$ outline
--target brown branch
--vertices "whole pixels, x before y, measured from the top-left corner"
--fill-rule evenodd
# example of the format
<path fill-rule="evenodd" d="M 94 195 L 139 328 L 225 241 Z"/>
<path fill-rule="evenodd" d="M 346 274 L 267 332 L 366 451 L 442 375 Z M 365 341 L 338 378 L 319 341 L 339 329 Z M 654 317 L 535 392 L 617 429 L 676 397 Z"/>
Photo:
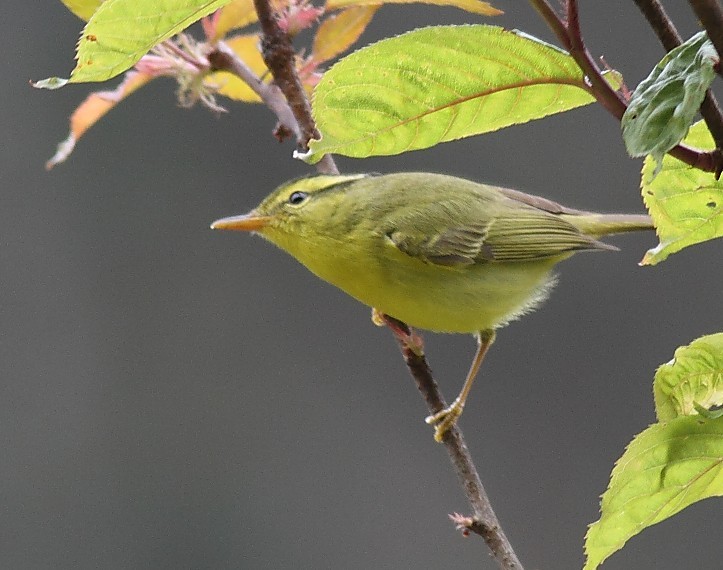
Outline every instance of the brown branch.
<path fill-rule="evenodd" d="M 580 30 L 577 4 L 577 0 L 567 0 L 567 22 L 553 9 L 547 0 L 530 0 L 531 4 L 540 14 L 561 43 L 570 53 L 590 83 L 590 91 L 609 113 L 620 121 L 627 107 L 626 103 L 622 98 L 605 80 L 600 69 L 594 61 L 584 44 Z M 719 174 L 723 168 L 723 156 L 719 150 L 707 152 L 694 149 L 683 144 L 679 144 L 667 153 L 698 169 Z"/>
<path fill-rule="evenodd" d="M 300 132 L 300 136 L 297 140 L 299 150 L 305 153 L 308 149 L 308 143 L 311 139 L 320 137 L 313 118 L 310 104 L 295 68 L 296 54 L 289 35 L 280 28 L 268 0 L 253 0 L 262 31 L 261 50 L 264 61 L 271 72 L 275 82 L 285 97 L 297 122 Z M 318 171 L 330 174 L 338 174 L 338 170 L 331 155 L 326 154 L 316 166 Z"/>
<path fill-rule="evenodd" d="M 666 51 L 670 51 L 682 43 L 682 39 L 674 25 L 670 19 L 661 3 L 657 0 L 633 0 L 652 28 L 658 37 Z"/>
<path fill-rule="evenodd" d="M 621 119 L 627 107 L 626 103 L 620 94 L 613 89 L 603 76 L 601 70 L 585 46 L 582 36 L 579 20 L 578 5 L 576 0 L 567 0 L 567 35 L 569 40 L 570 54 L 575 60 L 580 68 L 586 76 L 598 101 L 617 119 Z"/>
<path fill-rule="evenodd" d="M 289 134 L 294 134 L 298 145 L 303 137 L 298 121 L 279 87 L 274 84 L 268 84 L 262 81 L 234 51 L 223 42 L 217 42 L 213 48 L 207 55 L 212 71 L 224 71 L 234 74 L 245 82 L 261 99 L 264 104 L 276 115 L 278 122 L 275 132 L 278 138 L 282 139 Z M 338 171 L 331 155 L 326 155 L 316 165 L 317 170 L 322 173 L 331 174 L 336 174 Z"/>
<path fill-rule="evenodd" d="M 305 150 L 310 138 L 318 137 L 308 100 L 299 80 L 293 65 L 295 54 L 289 38 L 279 27 L 271 12 L 267 0 L 254 0 L 264 35 L 262 42 L 262 55 L 275 80 L 276 85 L 267 85 L 227 46 L 220 42 L 208 56 L 213 70 L 224 70 L 235 74 L 247 83 L 276 115 L 281 127 L 295 133 L 300 147 Z M 462 435 L 458 428 L 454 427 L 445 434 L 443 442 L 474 512 L 469 528 L 482 536 L 503 570 L 524 570 L 507 539 L 492 508 Z M 431 413 L 435 413 L 447 406 L 432 375 L 424 355 L 411 349 L 409 344 L 401 342 L 404 359 L 426 402 Z M 322 172 L 339 173 L 330 155 L 326 155 L 317 166 Z M 411 336 L 407 325 L 389 317 L 385 317 L 394 329 Z"/>
<path fill-rule="evenodd" d="M 689 0 L 689 3 L 705 30 L 719 55 L 719 60 L 723 55 L 723 11 L 718 0 Z"/>
<path fill-rule="evenodd" d="M 487 495 L 460 429 L 455 425 L 446 432 L 442 440 L 473 511 L 473 517 L 456 516 L 468 522 L 463 525 L 466 529 L 482 536 L 495 559 L 503 570 L 523 570 L 522 566 L 502 528 Z M 383 318 L 393 331 L 401 331 L 396 335 L 405 363 L 428 407 L 430 414 L 435 414 L 447 406 L 434 378 L 422 351 L 416 347 L 411 347 L 409 342 L 405 342 L 403 338 L 415 338 L 406 324 L 384 314 Z M 460 527 L 460 522 L 455 517 L 451 519 Z"/>
<path fill-rule="evenodd" d="M 656 0 L 633 0 L 645 17 L 666 51 L 670 51 L 682 44 L 682 38 L 660 2 Z M 714 139 L 719 154 L 715 171 L 718 177 L 723 166 L 720 156 L 720 151 L 723 147 L 723 114 L 712 91 L 708 90 L 700 108 L 701 114 Z"/>
<path fill-rule="evenodd" d="M 303 152 L 308 151 L 308 142 L 313 138 L 319 138 L 319 134 L 312 116 L 311 107 L 295 68 L 296 53 L 289 37 L 279 26 L 273 14 L 268 0 L 254 0 L 254 4 L 262 30 L 261 48 L 263 58 L 276 83 L 284 95 L 298 124 L 301 134 L 297 142 L 299 149 Z M 338 174 L 338 170 L 331 155 L 326 154 L 316 165 L 318 171 L 329 174 Z"/>

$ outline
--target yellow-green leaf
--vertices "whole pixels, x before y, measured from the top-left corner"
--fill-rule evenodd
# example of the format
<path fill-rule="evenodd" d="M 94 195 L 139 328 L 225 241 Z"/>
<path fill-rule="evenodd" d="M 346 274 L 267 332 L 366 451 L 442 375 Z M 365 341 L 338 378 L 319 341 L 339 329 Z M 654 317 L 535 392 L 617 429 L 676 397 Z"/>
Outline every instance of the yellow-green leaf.
<path fill-rule="evenodd" d="M 653 384 L 657 417 L 661 421 L 666 421 L 679 416 L 698 414 L 701 409 L 707 410 L 723 405 L 723 332 L 700 337 L 691 343 L 676 350 L 673 360 L 663 365 L 657 370 Z"/>
<path fill-rule="evenodd" d="M 655 177 L 656 163 L 651 156 L 646 157 L 642 171 L 642 197 L 654 221 L 660 244 L 647 252 L 641 262 L 642 265 L 654 265 L 664 260 L 671 254 L 691 245 L 723 236 L 723 182 L 715 179 L 714 174 L 705 172 L 688 165 L 667 154 L 662 160 L 661 172 Z M 710 151 L 716 146 L 704 122 L 700 121 L 692 127 L 684 141 L 686 145 Z"/>
<path fill-rule="evenodd" d="M 127 73 L 123 81 L 115 90 L 91 93 L 76 109 L 70 117 L 70 131 L 68 137 L 58 145 L 57 151 L 46 163 L 46 169 L 50 169 L 59 163 L 65 161 L 71 153 L 81 136 L 117 104 L 154 78 L 152 75 L 134 71 Z"/>
<path fill-rule="evenodd" d="M 78 44 L 76 68 L 72 71 L 69 83 L 105 81 L 129 69 L 155 45 L 181 31 L 194 22 L 226 4 L 230 0 L 106 0 L 96 11 L 85 26 Z M 62 80 L 51 79 L 36 83 L 38 87 L 57 86 Z"/>
<path fill-rule="evenodd" d="M 723 495 L 723 417 L 704 421 L 698 416 L 683 416 L 666 423 L 655 424 L 634 438 L 612 472 L 609 486 L 601 500 L 601 518 L 589 528 L 585 543 L 587 558 L 584 570 L 594 570 L 610 555 L 621 548 L 629 539 L 648 527 L 663 521 L 695 502 L 710 497 Z M 686 545 L 681 537 L 681 549 Z"/>
<path fill-rule="evenodd" d="M 501 10 L 494 8 L 490 3 L 477 0 L 327 0 L 326 9 L 328 11 L 354 6 L 379 4 L 383 3 L 390 4 L 399 4 L 422 3 L 440 6 L 452 6 L 472 13 L 489 16 L 493 16 L 503 14 Z"/>
<path fill-rule="evenodd" d="M 231 30 L 244 27 L 257 21 L 257 16 L 254 5 L 253 0 L 232 0 L 220 10 L 215 23 L 215 30 L 214 39 L 221 39 Z"/>
<path fill-rule="evenodd" d="M 576 63 L 566 52 L 527 35 L 493 26 L 475 25 L 471 26 L 440 26 L 420 29 L 370 45 L 342 59 L 324 74 L 314 94 L 313 110 L 322 138 L 311 142 L 309 160 L 313 161 L 330 152 L 357 157 L 393 154 L 430 147 L 438 143 L 492 131 L 589 104 L 594 100 Z"/>
<path fill-rule="evenodd" d="M 318 29 L 313 43 L 312 56 L 316 63 L 321 63 L 335 57 L 346 50 L 356 42 L 371 21 L 375 13 L 379 9 L 379 5 L 351 7 L 327 18 L 322 22 Z"/>
<path fill-rule="evenodd" d="M 103 2 L 105 0 L 61 0 L 64 5 L 74 14 L 80 18 L 86 21 L 88 20 Z"/>
<path fill-rule="evenodd" d="M 208 85 L 217 85 L 218 93 L 235 100 L 258 103 L 262 100 L 247 84 L 237 76 L 226 72 L 216 72 L 208 76 L 204 81 Z M 227 45 L 242 59 L 257 76 L 261 77 L 266 74 L 267 68 L 259 51 L 258 46 L 259 38 L 258 34 L 235 36 L 226 40 Z"/>

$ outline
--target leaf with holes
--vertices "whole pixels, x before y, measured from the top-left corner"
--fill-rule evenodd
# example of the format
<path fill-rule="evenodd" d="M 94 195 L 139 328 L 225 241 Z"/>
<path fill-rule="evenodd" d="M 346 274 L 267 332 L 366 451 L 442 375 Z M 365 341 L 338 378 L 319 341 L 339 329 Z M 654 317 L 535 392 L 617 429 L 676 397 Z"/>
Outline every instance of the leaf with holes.
<path fill-rule="evenodd" d="M 666 421 L 682 415 L 692 415 L 723 405 L 723 332 L 698 338 L 689 345 L 677 349 L 673 360 L 661 366 L 656 372 L 653 386 L 657 416 L 660 421 Z"/>
<path fill-rule="evenodd" d="M 657 168 L 655 160 L 650 156 L 646 157 L 642 171 L 642 181 L 641 186 L 643 199 L 654 221 L 660 244 L 647 252 L 641 262 L 642 265 L 654 265 L 664 260 L 671 254 L 691 245 L 723 236 L 723 182 L 715 179 L 714 174 L 705 172 L 688 165 L 667 154 L 662 160 L 660 174 L 654 175 Z M 700 121 L 691 128 L 684 142 L 688 145 L 706 150 L 715 148 L 715 144 L 704 122 Z"/>
<path fill-rule="evenodd" d="M 601 498 L 601 519 L 589 527 L 585 543 L 587 560 L 583 570 L 594 570 L 610 555 L 623 547 L 626 542 L 644 529 L 668 518 L 690 505 L 705 498 L 723 495 L 723 417 L 711 420 L 702 420 L 700 416 L 682 416 L 663 424 L 655 424 L 634 438 L 612 471 L 609 487 Z"/>
<path fill-rule="evenodd" d="M 313 104 L 314 113 L 322 138 L 311 142 L 309 160 L 316 161 L 325 153 L 338 153 L 355 157 L 393 154 L 430 147 L 439 143 L 488 132 L 586 105 L 594 101 L 577 64 L 566 52 L 522 33 L 484 25 L 440 26 L 420 29 L 370 45 L 342 59 L 325 73 L 314 93 Z"/>
<path fill-rule="evenodd" d="M 178 33 L 193 23 L 229 2 L 229 0 L 167 0 L 150 2 L 146 0 L 106 0 L 91 17 L 84 29 L 78 44 L 76 66 L 69 79 L 51 78 L 35 83 L 36 88 L 57 88 L 69 83 L 105 81 L 129 69 L 156 44 Z"/>

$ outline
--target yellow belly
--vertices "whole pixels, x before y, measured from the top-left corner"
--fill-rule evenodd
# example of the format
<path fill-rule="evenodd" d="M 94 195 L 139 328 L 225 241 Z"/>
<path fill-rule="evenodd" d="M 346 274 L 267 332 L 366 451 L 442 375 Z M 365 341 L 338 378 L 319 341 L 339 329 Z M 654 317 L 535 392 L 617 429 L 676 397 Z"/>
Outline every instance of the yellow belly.
<path fill-rule="evenodd" d="M 498 263 L 485 262 L 463 267 L 446 267 L 424 262 L 408 256 L 390 245 L 370 256 L 368 250 L 357 250 L 346 247 L 317 247 L 312 250 L 292 252 L 294 256 L 316 275 L 341 289 L 358 300 L 414 327 L 440 332 L 471 333 L 501 326 L 538 306 L 546 297 L 555 280 L 550 273 L 555 264 L 569 255 L 534 261 Z"/>

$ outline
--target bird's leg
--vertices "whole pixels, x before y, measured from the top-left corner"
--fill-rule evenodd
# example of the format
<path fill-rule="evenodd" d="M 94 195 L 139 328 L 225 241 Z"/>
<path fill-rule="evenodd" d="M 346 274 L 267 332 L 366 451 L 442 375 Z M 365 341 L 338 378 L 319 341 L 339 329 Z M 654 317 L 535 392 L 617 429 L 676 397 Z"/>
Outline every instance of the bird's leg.
<path fill-rule="evenodd" d="M 425 419 L 426 423 L 435 426 L 434 440 L 441 443 L 445 433 L 456 423 L 463 411 L 465 403 L 484 358 L 490 347 L 493 343 L 496 335 L 494 330 L 490 329 L 481 331 L 477 335 L 478 347 L 470 368 L 460 393 L 451 405 Z"/>
<path fill-rule="evenodd" d="M 416 356 L 423 356 L 424 352 L 423 339 L 414 330 L 405 328 L 401 322 L 394 318 L 387 315 L 375 308 L 372 308 L 371 321 L 378 326 L 387 326 L 391 331 L 397 340 L 412 351 Z"/>

